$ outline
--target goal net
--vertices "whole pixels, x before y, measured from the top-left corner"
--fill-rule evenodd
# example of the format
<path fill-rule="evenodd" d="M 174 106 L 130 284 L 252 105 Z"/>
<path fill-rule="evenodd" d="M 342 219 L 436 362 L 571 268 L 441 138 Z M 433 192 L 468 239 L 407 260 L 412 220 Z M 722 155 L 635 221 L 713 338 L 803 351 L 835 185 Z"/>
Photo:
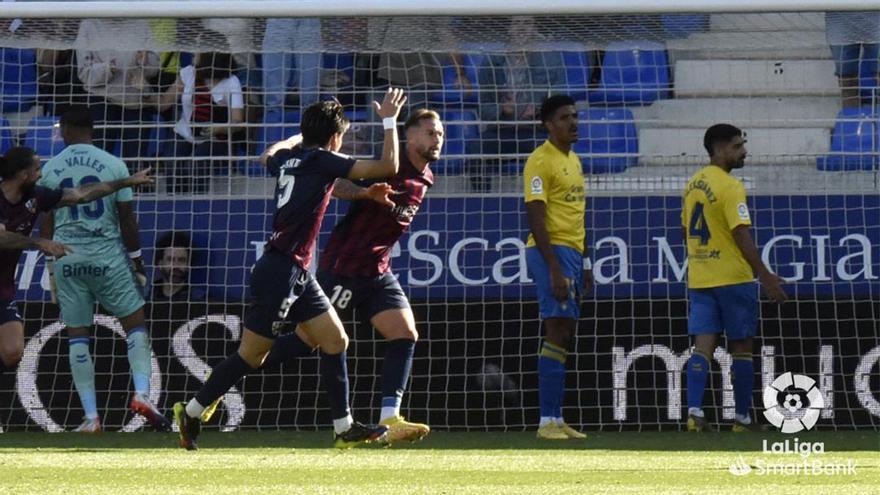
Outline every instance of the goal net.
<path fill-rule="evenodd" d="M 352 122 L 343 150 L 358 157 L 371 157 L 381 150 L 381 127 L 370 105 L 389 85 L 403 87 L 409 96 L 407 108 L 431 107 L 443 116 L 446 134 L 442 160 L 432 165 L 436 181 L 409 232 L 394 249 L 392 265 L 413 305 L 420 337 L 403 413 L 440 429 L 524 429 L 538 422 L 537 355 L 542 334 L 533 285 L 524 265 L 525 224 L 521 172 L 527 155 L 546 138 L 534 115 L 547 94 L 568 93 L 579 103 L 580 140 L 574 148 L 582 159 L 587 183 L 587 238 L 597 289 L 585 298 L 575 348 L 568 360 L 566 419 L 590 429 L 679 429 L 684 413 L 684 365 L 690 353 L 686 322 L 686 263 L 679 220 L 682 190 L 689 176 L 708 161 L 701 140 L 707 126 L 726 121 L 747 131 L 747 166 L 735 174 L 745 183 L 757 242 L 764 261 L 785 279 L 792 301 L 779 306 L 762 299 L 759 337 L 756 341 L 755 410 L 764 410 L 760 392 L 784 371 L 813 377 L 825 399 L 818 428 L 876 428 L 880 421 L 880 203 L 877 105 L 880 11 L 857 14 L 789 11 L 794 2 L 776 1 L 785 12 L 725 12 L 709 1 L 704 11 L 650 13 L 582 10 L 570 14 L 418 16 L 259 17 L 261 2 L 240 2 L 234 18 L 178 16 L 113 17 L 126 2 L 84 14 L 73 1 L 66 15 L 8 2 L 0 10 L 0 152 L 17 145 L 33 147 L 44 161 L 64 149 L 55 123 L 70 105 L 88 105 L 96 120 L 96 144 L 124 159 L 131 170 L 154 167 L 158 184 L 135 195 L 141 235 L 150 274 L 146 310 L 154 354 L 151 398 L 164 410 L 196 393 L 210 368 L 238 347 L 250 268 L 260 255 L 270 229 L 275 184 L 256 161 L 267 146 L 298 131 L 302 108 L 319 99 L 337 98 Z M 18 372 L 0 375 L 0 428 L 59 431 L 78 425 L 82 413 L 69 370 L 67 337 L 50 298 L 43 255 L 26 250 L 16 272 L 19 307 L 25 322 L 26 346 Z M 325 428 L 330 423 L 314 357 L 250 375 L 226 394 L 213 428 Z M 126 410 L 132 387 L 119 320 L 99 309 L 92 344 L 99 409 L 106 428 L 136 430 L 143 422 Z M 357 319 L 344 322 L 352 341 L 348 354 L 354 416 L 366 422 L 377 420 L 384 340 Z M 733 419 L 730 355 L 721 346 L 717 351 L 706 399 L 710 418 Z M 348 205 L 334 200 L 325 219 L 317 254 Z M 172 261 L 185 239 L 189 237 L 189 257 Z M 175 2 L 203 10 L 206 2 Z"/>

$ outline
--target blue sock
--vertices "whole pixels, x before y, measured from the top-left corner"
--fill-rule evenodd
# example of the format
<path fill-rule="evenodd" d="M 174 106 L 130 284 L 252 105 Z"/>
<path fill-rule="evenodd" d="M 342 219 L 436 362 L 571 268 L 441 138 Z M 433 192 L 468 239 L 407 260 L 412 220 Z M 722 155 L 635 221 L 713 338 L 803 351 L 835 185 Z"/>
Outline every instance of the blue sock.
<path fill-rule="evenodd" d="M 206 407 L 223 395 L 242 378 L 254 370 L 250 366 L 236 351 L 234 353 L 214 367 L 210 376 L 195 397 L 195 399 L 201 407 Z"/>
<path fill-rule="evenodd" d="M 732 381 L 735 403 L 735 413 L 743 417 L 748 417 L 751 406 L 754 382 L 754 364 L 750 353 L 733 354 L 733 359 L 731 367 Z"/>
<path fill-rule="evenodd" d="M 129 331 L 126 338 L 128 351 L 127 352 L 130 367 L 132 375 L 132 379 L 136 393 L 146 396 L 149 396 L 151 369 L 151 347 L 144 327 L 135 327 Z"/>
<path fill-rule="evenodd" d="M 416 341 L 408 339 L 397 339 L 388 342 L 384 359 L 381 382 L 382 401 L 381 405 L 382 409 L 380 420 L 399 415 L 400 406 L 411 369 Z"/>
<path fill-rule="evenodd" d="M 349 404 L 349 383 L 346 359 L 346 352 L 336 354 L 328 354 L 322 353 L 320 360 L 320 370 L 321 380 L 329 399 L 331 414 L 331 419 L 336 420 L 348 417 L 350 413 Z"/>
<path fill-rule="evenodd" d="M 686 384 L 687 390 L 687 402 L 688 408 L 693 408 L 702 409 L 704 394 L 707 382 L 710 365 L 709 357 L 700 351 L 694 350 L 686 365 L 686 372 L 687 380 Z"/>
<path fill-rule="evenodd" d="M 566 350 L 545 340 L 542 345 L 538 360 L 539 403 L 541 417 L 548 417 L 557 418 L 561 417 L 562 402 L 564 394 L 565 366 L 567 355 Z"/>
<path fill-rule="evenodd" d="M 283 363 L 290 359 L 310 356 L 313 351 L 295 332 L 280 337 L 276 339 L 268 355 L 262 364 L 261 369 L 270 369 Z"/>
<path fill-rule="evenodd" d="M 89 337 L 75 337 L 69 339 L 69 360 L 71 371 L 76 389 L 81 401 L 82 406 L 86 417 L 92 419 L 98 418 L 94 374 L 94 365 L 90 355 L 89 346 L 90 341 Z"/>

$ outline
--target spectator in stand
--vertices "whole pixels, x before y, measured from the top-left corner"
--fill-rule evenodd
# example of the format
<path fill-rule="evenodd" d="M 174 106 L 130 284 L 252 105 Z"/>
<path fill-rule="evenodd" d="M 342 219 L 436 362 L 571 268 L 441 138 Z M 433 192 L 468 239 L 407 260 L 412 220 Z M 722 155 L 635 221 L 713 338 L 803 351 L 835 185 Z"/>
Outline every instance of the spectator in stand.
<path fill-rule="evenodd" d="M 152 302 L 195 301 L 204 301 L 206 296 L 204 291 L 192 287 L 190 279 L 191 268 L 194 255 L 191 238 L 186 232 L 174 231 L 165 232 L 157 241 L 155 252 L 155 266 L 157 270 L 156 278 L 153 283 Z"/>
<path fill-rule="evenodd" d="M 531 18 L 517 18 L 511 21 L 509 31 L 511 51 L 489 57 L 488 64 L 478 69 L 480 88 L 480 116 L 482 121 L 487 122 L 482 130 L 480 140 L 468 142 L 466 146 L 468 155 L 482 155 L 479 159 L 468 160 L 466 170 L 475 191 L 489 191 L 492 186 L 492 176 L 500 174 L 500 163 L 522 161 L 519 157 L 498 155 L 529 154 L 546 136 L 546 131 L 537 122 L 537 110 L 543 100 L 557 88 L 564 88 L 566 81 L 565 70 L 561 52 L 547 51 L 523 51 L 524 48 L 540 37 Z"/>
<path fill-rule="evenodd" d="M 301 111 L 319 99 L 320 85 L 322 38 L 320 18 L 273 18 L 267 20 L 263 43 L 262 59 L 265 114 L 264 122 L 268 124 L 277 124 L 282 123 L 287 91 L 291 86 L 297 88 L 298 107 Z M 269 133 L 268 142 L 281 141 L 281 127 L 276 126 Z"/>
<path fill-rule="evenodd" d="M 155 45 L 148 20 L 141 19 L 120 20 L 98 19 L 86 19 L 81 22 L 75 44 L 79 78 L 89 96 L 88 102 L 95 123 L 106 128 L 96 128 L 94 144 L 113 155 L 121 139 L 121 157 L 126 159 L 130 167 L 136 158 L 144 155 L 150 130 L 145 124 L 155 122 L 155 107 L 145 106 L 145 102 L 154 92 L 152 83 L 158 74 L 159 58 L 155 52 L 147 50 L 129 50 L 117 48 L 122 44 L 126 47 L 149 47 Z"/>
<path fill-rule="evenodd" d="M 39 103 L 44 106 L 47 114 L 60 117 L 72 106 L 86 105 L 89 99 L 77 75 L 75 57 L 75 52 L 71 50 L 39 49 L 37 53 L 37 61 L 39 89 Z"/>
<path fill-rule="evenodd" d="M 842 103 L 844 107 L 861 107 L 860 65 L 865 64 L 866 72 L 873 75 L 878 74 L 878 59 L 880 59 L 880 12 L 870 11 L 858 11 L 856 12 L 829 12 L 825 14 L 827 40 L 830 46 L 835 64 L 835 73 L 839 78 L 842 94 Z"/>
<path fill-rule="evenodd" d="M 237 147 L 236 134 L 242 129 L 241 125 L 244 121 L 244 105 L 241 83 L 234 73 L 236 65 L 230 53 L 208 52 L 197 55 L 195 66 L 188 66 L 180 70 L 178 81 L 159 97 L 158 105 L 161 112 L 180 101 L 181 107 L 180 118 L 175 126 L 175 158 L 169 183 L 169 192 L 207 192 L 208 178 L 212 169 L 224 168 L 228 170 Z"/>

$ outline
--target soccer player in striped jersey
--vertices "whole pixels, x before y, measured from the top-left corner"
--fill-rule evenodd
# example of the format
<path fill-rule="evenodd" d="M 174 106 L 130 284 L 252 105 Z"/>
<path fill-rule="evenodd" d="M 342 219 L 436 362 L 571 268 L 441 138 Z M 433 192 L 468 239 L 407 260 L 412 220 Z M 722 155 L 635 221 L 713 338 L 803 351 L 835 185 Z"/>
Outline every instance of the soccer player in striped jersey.
<path fill-rule="evenodd" d="M 40 212 L 90 202 L 125 188 L 152 182 L 146 171 L 121 179 L 110 182 L 96 182 L 70 188 L 54 189 L 36 185 L 42 174 L 39 158 L 32 149 L 25 147 L 14 147 L 0 157 L 0 257 L 0 373 L 14 370 L 20 361 L 24 346 L 24 331 L 22 318 L 15 302 L 16 285 L 14 279 L 17 265 L 23 249 L 37 249 L 48 257 L 60 258 L 72 252 L 68 246 L 45 238 L 29 237 Z"/>
<path fill-rule="evenodd" d="M 538 376 L 540 411 L 540 421 L 536 437 L 549 440 L 585 439 L 586 435 L 567 425 L 562 416 L 567 355 L 573 345 L 580 309 L 581 295 L 592 289 L 592 274 L 585 243 L 585 184 L 580 160 L 571 147 L 578 139 L 578 123 L 575 102 L 567 95 L 555 95 L 544 99 L 539 115 L 548 132 L 548 139 L 529 156 L 524 171 L 524 191 L 527 219 L 530 231 L 526 252 L 528 270 L 537 287 L 540 318 L 543 322 L 545 335 L 538 359 Z"/>
<path fill-rule="evenodd" d="M 742 168 L 747 154 L 743 132 L 730 124 L 716 124 L 707 130 L 704 137 L 704 146 L 712 161 L 691 177 L 684 190 L 681 219 L 688 257 L 688 297 L 689 301 L 688 334 L 694 336 L 694 349 L 686 367 L 688 412 L 687 430 L 698 432 L 713 430 L 705 416 L 702 405 L 711 359 L 721 333 L 726 334 L 728 349 L 733 359 L 731 367 L 735 404 L 734 432 L 763 431 L 765 427 L 749 416 L 754 382 L 754 368 L 752 359 L 753 339 L 756 334 L 760 309 L 754 280 L 756 276 L 772 300 L 780 303 L 788 299 L 782 287 L 783 280 L 768 269 L 762 261 L 750 233 L 751 220 L 743 184 L 729 172 Z"/>
<path fill-rule="evenodd" d="M 387 431 L 386 426 L 367 426 L 354 421 L 348 406 L 349 385 L 345 351 L 348 345 L 348 338 L 333 307 L 307 268 L 335 181 L 341 178 L 356 180 L 394 176 L 399 169 L 399 146 L 395 119 L 406 99 L 401 90 L 389 88 L 381 105 L 374 102 L 376 113 L 382 117 L 385 134 L 381 160 L 356 160 L 338 153 L 349 124 L 338 101 L 326 101 L 310 105 L 303 114 L 301 125 L 302 134 L 273 145 L 260 159 L 277 178 L 276 205 L 272 232 L 263 255 L 253 268 L 250 284 L 250 305 L 245 316 L 245 327 L 238 351 L 214 367 L 210 377 L 192 400 L 175 404 L 174 415 L 180 430 L 180 446 L 189 450 L 196 450 L 202 413 L 244 376 L 261 367 L 276 338 L 298 326 L 308 339 L 321 349 L 320 374 L 329 399 L 337 447 L 346 448 L 383 438 Z"/>
<path fill-rule="evenodd" d="M 437 112 L 426 109 L 417 109 L 409 116 L 404 126 L 406 143 L 401 153 L 400 168 L 397 174 L 385 183 L 360 181 L 356 183 L 345 179 L 337 180 L 333 194 L 336 198 L 353 201 L 346 215 L 335 227 L 321 256 L 317 280 L 338 311 L 347 315 L 351 312 L 365 322 L 369 322 L 387 341 L 381 380 L 382 402 L 380 424 L 388 426 L 387 442 L 412 441 L 423 438 L 431 431 L 427 425 L 407 421 L 400 415 L 400 407 L 410 372 L 418 333 L 409 303 L 396 277 L 391 271 L 390 256 L 393 246 L 409 228 L 428 190 L 433 184 L 433 175 L 429 164 L 439 159 L 444 137 L 443 125 Z M 269 366 L 292 357 L 308 355 L 312 347 L 300 333 L 277 340 L 265 364 Z"/>

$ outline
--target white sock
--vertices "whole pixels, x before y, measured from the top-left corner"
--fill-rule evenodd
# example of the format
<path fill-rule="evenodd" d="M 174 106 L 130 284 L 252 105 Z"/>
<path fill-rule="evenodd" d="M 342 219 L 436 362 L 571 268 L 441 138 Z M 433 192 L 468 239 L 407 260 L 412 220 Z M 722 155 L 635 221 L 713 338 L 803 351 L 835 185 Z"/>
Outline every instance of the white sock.
<path fill-rule="evenodd" d="M 557 425 L 564 425 L 566 424 L 563 418 L 562 417 L 558 417 L 554 420 Z"/>
<path fill-rule="evenodd" d="M 551 417 L 545 417 L 541 416 L 539 424 L 539 427 L 543 427 L 555 421 L 555 418 Z"/>
<path fill-rule="evenodd" d="M 380 415 L 380 421 L 384 421 L 386 419 L 398 416 L 400 415 L 399 407 L 382 407 Z"/>
<path fill-rule="evenodd" d="M 187 404 L 185 409 L 188 416 L 192 418 L 196 418 L 200 417 L 202 413 L 205 409 L 205 407 L 198 403 L 194 397 Z"/>
<path fill-rule="evenodd" d="M 704 411 L 700 408 L 696 408 L 692 407 L 688 409 L 688 414 L 696 417 L 703 418 L 705 417 Z"/>
<path fill-rule="evenodd" d="M 353 419 L 350 414 L 343 418 L 333 420 L 334 430 L 336 434 L 341 434 L 349 430 L 353 424 Z"/>
<path fill-rule="evenodd" d="M 751 420 L 750 416 L 746 415 L 735 414 L 735 419 L 742 424 L 747 425 L 751 424 Z"/>

